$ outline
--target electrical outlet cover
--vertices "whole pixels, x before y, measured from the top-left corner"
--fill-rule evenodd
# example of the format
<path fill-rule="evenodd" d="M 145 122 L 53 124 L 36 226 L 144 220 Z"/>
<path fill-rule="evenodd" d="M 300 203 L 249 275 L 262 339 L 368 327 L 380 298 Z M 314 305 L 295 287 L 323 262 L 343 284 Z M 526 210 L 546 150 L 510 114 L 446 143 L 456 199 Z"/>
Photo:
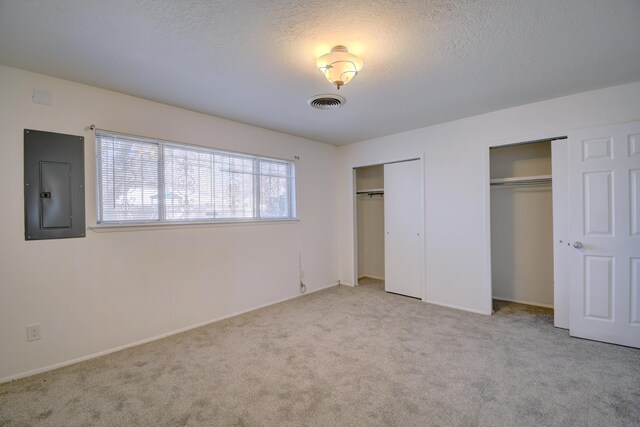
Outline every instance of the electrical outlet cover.
<path fill-rule="evenodd" d="M 27 341 L 32 341 L 39 340 L 41 339 L 40 330 L 40 324 L 37 324 L 33 325 L 27 326 Z"/>

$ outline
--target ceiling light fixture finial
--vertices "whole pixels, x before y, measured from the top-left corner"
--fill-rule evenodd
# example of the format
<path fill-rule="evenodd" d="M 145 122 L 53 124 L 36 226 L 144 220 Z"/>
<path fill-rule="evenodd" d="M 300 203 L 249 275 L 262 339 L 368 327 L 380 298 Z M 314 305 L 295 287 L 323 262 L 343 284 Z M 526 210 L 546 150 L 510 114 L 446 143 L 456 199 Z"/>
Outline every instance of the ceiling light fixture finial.
<path fill-rule="evenodd" d="M 332 48 L 330 53 L 325 54 L 318 58 L 317 65 L 320 70 L 329 82 L 336 85 L 338 90 L 344 85 L 353 79 L 358 73 L 362 69 L 363 63 L 362 59 L 348 52 L 347 46 L 337 45 Z"/>

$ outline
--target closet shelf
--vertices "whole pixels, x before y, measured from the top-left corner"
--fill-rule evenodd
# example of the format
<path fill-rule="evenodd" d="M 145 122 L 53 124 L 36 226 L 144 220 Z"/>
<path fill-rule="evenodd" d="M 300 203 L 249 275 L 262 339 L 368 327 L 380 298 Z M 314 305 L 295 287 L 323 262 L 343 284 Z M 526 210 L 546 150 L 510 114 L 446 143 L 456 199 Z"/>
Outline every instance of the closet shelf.
<path fill-rule="evenodd" d="M 539 175 L 535 176 L 512 177 L 504 178 L 496 178 L 490 180 L 490 185 L 494 186 L 521 185 L 533 185 L 548 184 L 552 182 L 552 175 Z"/>

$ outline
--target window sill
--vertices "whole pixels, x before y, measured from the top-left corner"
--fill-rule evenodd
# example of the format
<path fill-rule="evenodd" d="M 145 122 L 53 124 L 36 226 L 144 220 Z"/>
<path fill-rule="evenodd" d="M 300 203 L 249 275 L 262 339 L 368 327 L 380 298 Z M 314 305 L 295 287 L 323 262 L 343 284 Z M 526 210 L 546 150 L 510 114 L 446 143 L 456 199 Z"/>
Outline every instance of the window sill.
<path fill-rule="evenodd" d="M 267 225 L 297 223 L 301 220 L 298 218 L 291 218 L 292 219 L 246 220 L 230 220 L 208 221 L 176 222 L 171 222 L 135 223 L 114 223 L 98 224 L 88 227 L 92 231 L 97 233 L 129 231 L 171 229 L 194 228 L 222 227 L 235 226 Z"/>

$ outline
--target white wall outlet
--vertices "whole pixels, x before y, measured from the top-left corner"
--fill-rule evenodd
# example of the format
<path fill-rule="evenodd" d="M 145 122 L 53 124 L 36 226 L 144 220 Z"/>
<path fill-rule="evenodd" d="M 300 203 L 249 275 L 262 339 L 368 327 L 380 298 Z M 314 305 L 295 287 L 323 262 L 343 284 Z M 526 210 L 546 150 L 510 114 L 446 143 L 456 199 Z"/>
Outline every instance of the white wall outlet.
<path fill-rule="evenodd" d="M 27 326 L 27 341 L 31 341 L 40 340 L 41 338 L 40 324 L 35 324 L 33 325 Z"/>

